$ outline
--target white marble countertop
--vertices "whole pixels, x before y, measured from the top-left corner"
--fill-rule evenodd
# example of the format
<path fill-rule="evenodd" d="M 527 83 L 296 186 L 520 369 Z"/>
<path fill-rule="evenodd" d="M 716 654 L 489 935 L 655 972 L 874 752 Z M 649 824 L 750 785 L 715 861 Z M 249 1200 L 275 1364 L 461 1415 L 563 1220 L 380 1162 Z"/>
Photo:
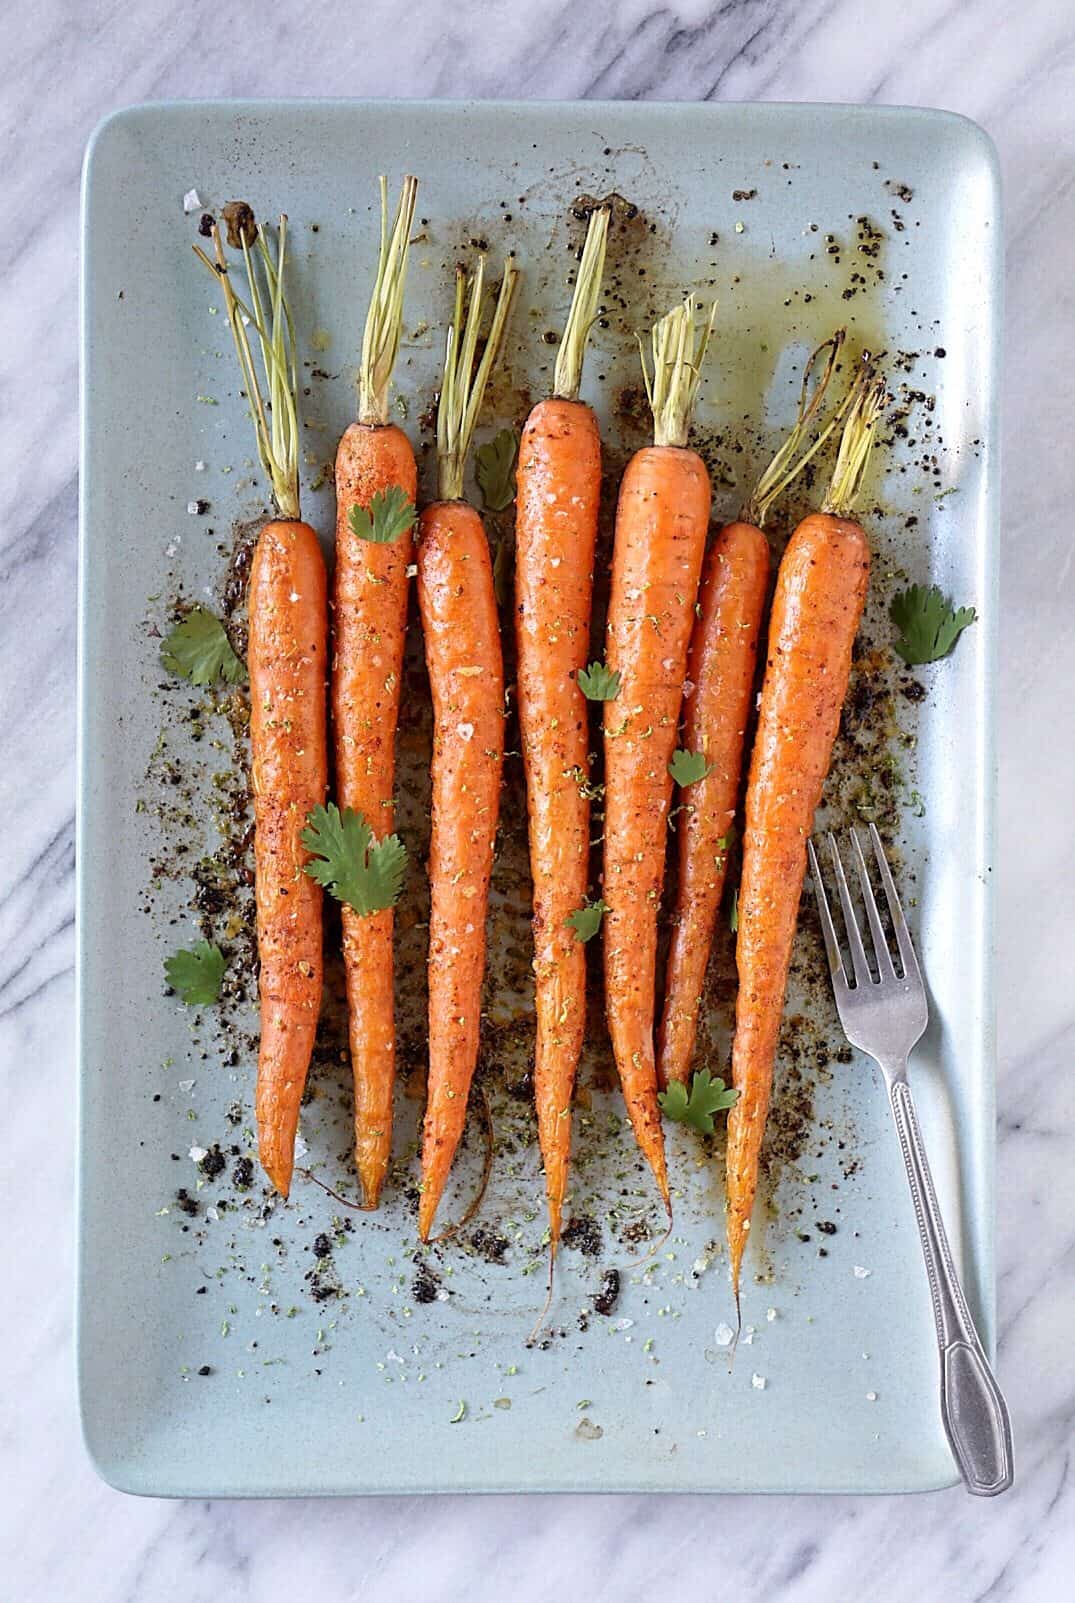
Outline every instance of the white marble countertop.
<path fill-rule="evenodd" d="M 1072 1489 L 1075 1178 L 1067 1117 L 1075 1043 L 1071 957 L 1074 851 L 1071 825 L 1075 458 L 1070 442 L 1075 399 L 1075 20 L 1054 0 L 1025 0 L 1015 24 L 1000 0 L 913 0 L 861 9 L 849 0 L 739 0 L 718 7 L 701 0 L 555 0 L 534 9 L 509 0 L 431 0 L 403 28 L 395 3 L 329 8 L 308 1 L 278 5 L 47 0 L 6 10 L 7 65 L 2 100 L 7 195 L 0 294 L 5 512 L 0 529 L 0 794 L 6 826 L 0 861 L 0 1058 L 12 1135 L 1 1180 L 8 1259 L 16 1273 L 3 1320 L 2 1589 L 20 1603 L 280 1600 L 291 1597 L 433 1600 L 578 1597 L 627 1603 L 665 1585 L 681 1603 L 722 1594 L 810 1603 L 846 1597 L 1042 1602 L 1063 1596 L 1075 1565 L 1075 1493 Z M 999 1370 L 1012 1405 L 1017 1447 L 1017 1489 L 992 1504 L 951 1492 L 908 1499 L 504 1498 L 260 1504 L 134 1501 L 98 1482 L 78 1440 L 71 1351 L 74 682 L 77 452 L 76 283 L 79 163 L 90 129 L 110 109 L 143 98 L 281 95 L 858 100 L 950 107 L 982 122 L 1001 150 L 1007 213 L 1007 322 L 1000 692 L 999 1029 Z"/>

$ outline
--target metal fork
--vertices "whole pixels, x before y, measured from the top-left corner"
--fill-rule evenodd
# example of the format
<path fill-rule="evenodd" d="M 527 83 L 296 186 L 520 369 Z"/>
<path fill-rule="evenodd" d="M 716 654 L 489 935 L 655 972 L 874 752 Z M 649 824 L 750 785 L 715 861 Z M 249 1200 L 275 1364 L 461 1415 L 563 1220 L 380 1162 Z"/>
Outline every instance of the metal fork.
<path fill-rule="evenodd" d="M 870 825 L 870 837 L 894 932 L 902 973 L 896 971 L 856 830 L 851 831 L 854 860 L 870 932 L 877 977 L 872 973 L 835 837 L 827 835 L 851 958 L 852 978 L 846 972 L 814 846 L 808 843 L 810 866 L 839 1015 L 848 1041 L 875 1060 L 884 1076 L 912 1195 L 932 1297 L 940 1359 L 940 1403 L 945 1431 L 965 1484 L 974 1495 L 993 1496 L 1005 1491 L 1013 1481 L 1012 1439 L 1008 1410 L 983 1348 L 961 1287 L 943 1224 L 907 1078 L 907 1057 L 927 1027 L 927 993 L 907 925 L 877 829 Z"/>

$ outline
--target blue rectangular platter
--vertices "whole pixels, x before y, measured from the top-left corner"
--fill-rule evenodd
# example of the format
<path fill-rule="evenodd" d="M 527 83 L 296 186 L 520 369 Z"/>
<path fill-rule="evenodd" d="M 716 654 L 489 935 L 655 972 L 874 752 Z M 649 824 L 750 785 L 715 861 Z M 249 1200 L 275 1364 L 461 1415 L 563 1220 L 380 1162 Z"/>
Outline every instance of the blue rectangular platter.
<path fill-rule="evenodd" d="M 932 1317 L 911 1208 L 882 1093 L 865 1061 L 843 1062 L 809 893 L 804 899 L 762 1196 L 746 1271 L 743 1343 L 729 1368 L 724 1329 L 733 1319 L 724 1250 L 721 1156 L 682 1126 L 668 1129 L 677 1224 L 649 1260 L 659 1221 L 608 1073 L 598 1020 L 581 1072 L 570 1236 L 543 1345 L 525 1345 L 545 1291 L 543 1188 L 525 1076 L 530 1052 L 526 896 L 516 757 L 509 762 L 506 824 L 495 886 L 483 1077 L 497 1137 L 491 1183 L 476 1220 L 419 1261 L 413 1224 L 419 1077 L 400 1085 L 394 1176 L 377 1217 L 353 1212 L 348 1073 L 337 1020 L 327 1022 L 302 1121 L 302 1165 L 344 1200 L 301 1177 L 286 1205 L 250 1176 L 255 1006 L 247 993 L 222 1015 L 187 1011 L 164 989 L 162 959 L 207 927 L 231 951 L 249 940 L 249 920 L 227 921 L 206 891 L 242 820 L 241 740 L 205 696 L 161 672 L 158 645 L 177 594 L 218 606 L 240 529 L 266 506 L 218 297 L 190 251 L 200 213 L 242 196 L 262 215 L 289 214 L 295 246 L 294 302 L 305 376 L 305 514 L 327 536 L 333 524 L 326 465 L 347 422 L 375 247 L 377 174 L 422 180 L 397 390 L 412 436 L 425 446 L 454 262 L 481 241 L 495 260 L 510 247 L 527 277 L 480 437 L 514 425 L 548 385 L 581 227 L 571 213 L 581 197 L 619 195 L 603 324 L 595 332 L 584 390 L 601 415 L 610 481 L 641 439 L 636 335 L 687 286 L 720 302 L 699 414 L 699 439 L 713 467 L 715 516 L 732 516 L 792 417 L 804 355 L 840 322 L 852 346 L 884 351 L 895 403 L 862 509 L 876 558 L 852 715 L 825 798 L 829 823 L 876 818 L 900 858 L 934 1009 L 912 1071 L 943 1203 L 977 1315 L 992 1330 L 994 1085 L 991 968 L 992 703 L 997 487 L 995 408 L 1001 251 L 995 154 L 980 129 L 946 113 L 842 106 L 263 103 L 136 106 L 98 128 L 87 155 L 84 190 L 79 865 L 79 1373 L 85 1440 L 100 1473 L 119 1488 L 156 1495 L 218 1496 L 440 1491 L 900 1491 L 945 1486 L 956 1478 L 939 1419 Z M 886 600 L 906 579 L 935 581 L 980 615 L 948 662 L 909 673 L 893 658 Z M 412 914 L 400 920 L 400 966 L 421 975 L 426 709 L 417 706 L 401 739 L 400 826 L 412 850 Z M 730 938 L 723 932 L 702 1035 L 702 1059 L 722 1073 L 727 1063 Z M 458 1217 L 478 1180 L 483 1139 L 474 1119 L 446 1213 Z M 400 1034 L 420 1061 L 424 1025 L 417 982 L 400 985 Z M 805 485 L 774 520 L 775 548 L 811 497 Z M 619 1300 L 606 1316 L 594 1302 L 612 1268 L 620 1272 Z"/>

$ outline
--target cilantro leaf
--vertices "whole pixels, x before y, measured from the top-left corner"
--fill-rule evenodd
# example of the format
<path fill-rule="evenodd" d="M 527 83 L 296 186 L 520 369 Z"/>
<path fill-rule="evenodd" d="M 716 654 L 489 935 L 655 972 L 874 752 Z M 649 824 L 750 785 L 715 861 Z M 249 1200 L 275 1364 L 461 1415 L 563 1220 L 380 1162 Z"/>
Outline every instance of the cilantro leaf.
<path fill-rule="evenodd" d="M 594 661 L 588 668 L 580 669 L 577 674 L 577 682 L 580 689 L 588 700 L 598 702 L 609 702 L 617 699 L 621 686 L 621 676 L 619 670 L 610 670 L 604 663 Z"/>
<path fill-rule="evenodd" d="M 414 526 L 416 515 L 416 507 L 399 485 L 391 485 L 386 490 L 375 492 L 368 509 L 358 504 L 352 506 L 348 515 L 348 523 L 353 533 L 364 541 L 380 544 L 393 543 Z"/>
<path fill-rule="evenodd" d="M 703 753 L 677 749 L 667 769 L 675 782 L 683 788 L 704 779 L 712 770 L 712 765 L 707 764 Z"/>
<path fill-rule="evenodd" d="M 730 930 L 733 934 L 738 932 L 739 926 L 739 886 L 733 887 L 729 912 L 729 926 Z"/>
<path fill-rule="evenodd" d="M 331 801 L 327 806 L 313 808 L 300 839 L 312 858 L 304 867 L 307 874 L 362 917 L 394 906 L 401 891 L 407 860 L 406 848 L 397 835 L 390 835 L 378 842 L 374 841 L 372 829 L 362 814 L 349 809 L 342 811 Z"/>
<path fill-rule="evenodd" d="M 588 902 L 568 916 L 565 923 L 574 930 L 579 941 L 586 942 L 593 938 L 600 929 L 604 914 L 611 910 L 601 898 L 594 902 Z"/>
<path fill-rule="evenodd" d="M 973 607 L 953 608 L 950 601 L 937 586 L 912 585 L 893 596 L 889 610 L 890 618 L 901 634 L 893 647 L 907 665 L 914 666 L 934 662 L 950 654 L 963 630 L 976 620 L 977 614 Z"/>
<path fill-rule="evenodd" d="M 212 612 L 200 605 L 194 605 L 162 643 L 160 653 L 161 662 L 170 671 L 198 686 L 210 684 L 220 677 L 233 684 L 245 680 L 247 676 L 246 666 L 233 649 L 222 623 Z"/>
<path fill-rule="evenodd" d="M 486 509 L 495 512 L 505 511 L 516 496 L 515 465 L 517 460 L 519 443 L 517 435 L 510 429 L 504 428 L 494 438 L 477 449 L 475 454 L 476 476 Z"/>
<path fill-rule="evenodd" d="M 206 1006 L 217 1002 L 226 965 L 223 954 L 217 946 L 201 940 L 191 949 L 180 949 L 165 960 L 164 969 L 168 983 L 185 1004 L 192 1006 Z"/>
<path fill-rule="evenodd" d="M 738 1090 L 725 1087 L 724 1079 L 712 1077 L 707 1069 L 701 1069 L 693 1075 L 690 1091 L 680 1082 L 672 1082 L 666 1091 L 658 1093 L 658 1100 L 664 1114 L 673 1121 L 683 1123 L 705 1134 L 712 1134 L 714 1130 L 713 1114 L 731 1108 L 738 1099 Z"/>

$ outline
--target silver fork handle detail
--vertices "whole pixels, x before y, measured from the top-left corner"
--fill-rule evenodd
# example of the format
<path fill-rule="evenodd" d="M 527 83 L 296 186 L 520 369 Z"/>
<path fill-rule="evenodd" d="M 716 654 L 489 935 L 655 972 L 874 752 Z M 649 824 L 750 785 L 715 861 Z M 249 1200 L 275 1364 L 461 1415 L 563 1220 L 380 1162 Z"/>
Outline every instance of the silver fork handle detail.
<path fill-rule="evenodd" d="M 977 1496 L 995 1496 L 1012 1486 L 1013 1456 L 1010 1422 L 1006 1404 L 984 1351 L 960 1285 L 939 1208 L 909 1086 L 903 1074 L 889 1080 L 889 1097 L 912 1194 L 933 1303 L 939 1349 L 941 1409 L 945 1430 L 967 1488 Z"/>

